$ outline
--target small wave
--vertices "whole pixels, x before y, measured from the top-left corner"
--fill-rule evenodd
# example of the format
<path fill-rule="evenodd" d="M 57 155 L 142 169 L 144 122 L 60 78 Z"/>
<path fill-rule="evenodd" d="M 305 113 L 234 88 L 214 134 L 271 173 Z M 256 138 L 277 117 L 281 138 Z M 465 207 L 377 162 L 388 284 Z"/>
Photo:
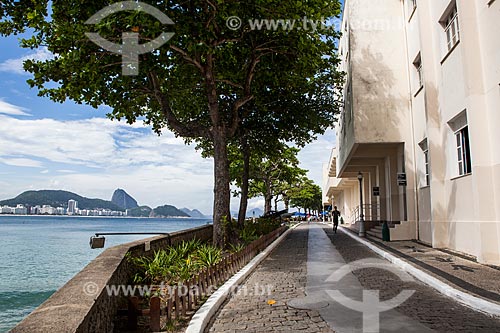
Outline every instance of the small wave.
<path fill-rule="evenodd" d="M 18 291 L 0 292 L 0 332 L 6 332 L 14 326 L 35 309 L 55 292 L 55 290 L 49 291 Z"/>

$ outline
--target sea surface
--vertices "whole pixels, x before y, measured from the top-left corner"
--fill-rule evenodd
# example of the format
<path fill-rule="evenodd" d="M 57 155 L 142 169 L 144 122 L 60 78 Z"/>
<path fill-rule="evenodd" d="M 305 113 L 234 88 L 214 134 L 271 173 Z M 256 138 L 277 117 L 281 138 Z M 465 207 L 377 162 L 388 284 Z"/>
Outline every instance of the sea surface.
<path fill-rule="evenodd" d="M 205 219 L 169 218 L 165 219 L 85 217 L 41 216 L 8 216 L 0 215 L 0 332 L 6 332 L 18 323 L 104 250 L 112 246 L 152 236 L 144 235 L 106 236 L 106 243 L 104 249 L 90 249 L 89 240 L 96 232 L 170 232 L 197 227 L 212 222 Z"/>

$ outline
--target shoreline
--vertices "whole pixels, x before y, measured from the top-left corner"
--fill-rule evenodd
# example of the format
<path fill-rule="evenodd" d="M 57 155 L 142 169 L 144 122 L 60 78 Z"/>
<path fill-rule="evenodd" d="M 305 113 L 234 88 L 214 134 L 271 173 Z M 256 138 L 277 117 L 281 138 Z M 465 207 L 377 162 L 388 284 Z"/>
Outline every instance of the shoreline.
<path fill-rule="evenodd" d="M 212 218 L 202 218 L 192 217 L 178 216 L 156 217 L 143 217 L 121 216 L 92 216 L 70 215 L 41 215 L 35 214 L 37 215 L 25 214 L 24 215 L 18 214 L 0 214 L 0 217 L 44 217 L 67 218 L 105 218 L 128 219 L 165 219 L 169 218 L 176 219 L 185 219 L 208 220 L 212 220 Z"/>

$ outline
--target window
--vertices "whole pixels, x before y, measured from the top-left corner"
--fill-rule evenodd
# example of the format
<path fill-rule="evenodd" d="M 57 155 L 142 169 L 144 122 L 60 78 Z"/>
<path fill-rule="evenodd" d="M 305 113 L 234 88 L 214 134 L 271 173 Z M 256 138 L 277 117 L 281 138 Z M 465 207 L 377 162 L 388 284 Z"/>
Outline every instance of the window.
<path fill-rule="evenodd" d="M 468 123 L 466 110 L 465 109 L 447 123 L 453 132 L 456 148 L 455 154 L 457 162 L 458 170 L 458 175 L 460 176 L 470 174 L 472 173 L 471 158 L 471 151 L 469 139 Z"/>
<path fill-rule="evenodd" d="M 424 156 L 425 172 L 425 185 L 428 186 L 430 185 L 429 166 L 429 157 L 428 150 L 426 150 L 423 152 Z"/>
<path fill-rule="evenodd" d="M 459 26 L 458 21 L 458 14 L 456 5 L 455 1 L 450 8 L 445 14 L 441 22 L 445 30 L 447 46 L 447 51 L 451 51 L 455 45 L 459 42 L 460 36 Z"/>
<path fill-rule="evenodd" d="M 422 149 L 423 157 L 424 175 L 425 177 L 423 181 L 423 185 L 425 186 L 429 186 L 430 184 L 430 174 L 429 157 L 428 144 L 427 139 L 424 139 L 423 141 L 419 143 L 420 148 Z"/>
<path fill-rule="evenodd" d="M 419 53 L 413 63 L 414 66 L 416 70 L 417 84 L 417 89 L 421 88 L 423 85 L 423 77 L 422 64 L 421 57 L 420 53 Z"/>
<path fill-rule="evenodd" d="M 471 163 L 469 138 L 468 127 L 467 125 L 459 130 L 455 133 L 456 139 L 457 149 L 458 167 L 459 175 L 464 175 L 472 173 Z"/>

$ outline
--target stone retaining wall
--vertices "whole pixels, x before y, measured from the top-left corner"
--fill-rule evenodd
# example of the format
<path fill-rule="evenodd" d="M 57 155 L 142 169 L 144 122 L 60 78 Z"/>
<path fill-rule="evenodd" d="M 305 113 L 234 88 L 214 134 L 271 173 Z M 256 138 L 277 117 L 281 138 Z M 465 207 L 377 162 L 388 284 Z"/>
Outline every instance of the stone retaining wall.
<path fill-rule="evenodd" d="M 168 236 L 164 235 L 145 239 L 109 248 L 102 253 L 28 316 L 11 331 L 15 333 L 22 332 L 30 333 L 35 332 L 79 332 L 83 333 L 94 332 L 111 332 L 113 328 L 113 319 L 117 311 L 121 297 L 109 296 L 105 285 L 127 285 L 133 273 L 131 266 L 124 257 L 129 251 L 134 256 L 141 256 L 166 247 L 170 244 L 175 244 L 195 238 L 205 241 L 212 239 L 213 225 L 209 225 L 200 227 L 172 233 Z M 144 251 L 148 243 L 150 247 L 150 251 Z"/>

